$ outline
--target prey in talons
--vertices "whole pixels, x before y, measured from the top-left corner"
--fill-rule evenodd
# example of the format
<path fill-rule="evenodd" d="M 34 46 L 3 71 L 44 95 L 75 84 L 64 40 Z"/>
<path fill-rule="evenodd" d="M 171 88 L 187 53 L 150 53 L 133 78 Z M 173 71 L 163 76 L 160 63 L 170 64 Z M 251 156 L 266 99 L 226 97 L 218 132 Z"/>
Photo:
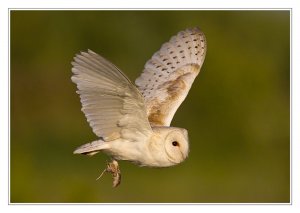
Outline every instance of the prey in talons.
<path fill-rule="evenodd" d="M 121 182 L 121 173 L 118 162 L 116 160 L 112 160 L 112 161 L 107 163 L 107 166 L 101 174 L 96 180 L 98 180 L 102 177 L 104 173 L 110 173 L 112 174 L 113 182 L 113 186 L 114 188 L 118 186 Z"/>

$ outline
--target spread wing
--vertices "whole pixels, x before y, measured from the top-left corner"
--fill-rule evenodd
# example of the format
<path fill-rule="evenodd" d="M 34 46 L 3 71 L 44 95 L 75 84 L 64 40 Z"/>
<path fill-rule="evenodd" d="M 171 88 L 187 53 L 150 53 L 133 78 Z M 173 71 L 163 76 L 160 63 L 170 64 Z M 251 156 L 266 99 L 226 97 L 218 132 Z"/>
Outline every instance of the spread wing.
<path fill-rule="evenodd" d="M 176 36 L 172 37 L 169 42 L 163 44 L 160 50 L 154 54 L 150 60 L 148 60 L 140 77 L 137 78 L 135 82 L 144 97 L 147 110 L 148 119 L 152 126 L 169 126 L 176 111 L 187 95 L 191 87 L 194 80 L 198 74 L 205 58 L 207 46 L 205 37 L 198 27 L 179 32 Z"/>
<path fill-rule="evenodd" d="M 80 96 L 83 111 L 87 119 L 95 134 L 107 141 L 113 140 L 121 137 L 134 140 L 138 137 L 146 136 L 153 131 L 152 130 L 147 117 L 146 110 L 143 98 L 138 90 L 130 81 L 116 66 L 97 54 L 89 50 L 87 53 L 83 52 L 74 57 L 72 72 L 73 72 L 72 81 L 77 84 L 78 91 L 77 92 Z"/>

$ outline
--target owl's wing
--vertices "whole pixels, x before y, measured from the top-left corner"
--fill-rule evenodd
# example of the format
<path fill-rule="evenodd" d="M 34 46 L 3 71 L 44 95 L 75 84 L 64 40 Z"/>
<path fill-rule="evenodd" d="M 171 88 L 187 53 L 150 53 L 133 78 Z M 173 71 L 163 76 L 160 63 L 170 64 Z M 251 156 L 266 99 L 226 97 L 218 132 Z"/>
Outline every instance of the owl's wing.
<path fill-rule="evenodd" d="M 144 97 L 147 110 L 148 119 L 152 126 L 169 126 L 176 111 L 187 95 L 191 87 L 194 80 L 198 74 L 205 58 L 207 46 L 205 37 L 198 27 L 179 32 L 176 36 L 172 37 L 169 42 L 164 43 L 159 51 L 154 54 L 151 59 L 146 62 L 143 72 L 140 77 L 137 78 L 135 82 Z"/>
<path fill-rule="evenodd" d="M 152 132 L 151 127 L 147 118 L 146 110 L 143 98 L 138 90 L 122 72 L 110 62 L 99 55 L 89 50 L 88 52 L 82 52 L 74 57 L 72 72 L 73 72 L 72 81 L 77 84 L 78 91 L 77 92 L 80 96 L 83 111 L 87 119 L 95 134 L 107 141 L 113 140 L 119 138 L 126 138 L 130 140 L 136 140 L 140 137 L 146 136 Z"/>

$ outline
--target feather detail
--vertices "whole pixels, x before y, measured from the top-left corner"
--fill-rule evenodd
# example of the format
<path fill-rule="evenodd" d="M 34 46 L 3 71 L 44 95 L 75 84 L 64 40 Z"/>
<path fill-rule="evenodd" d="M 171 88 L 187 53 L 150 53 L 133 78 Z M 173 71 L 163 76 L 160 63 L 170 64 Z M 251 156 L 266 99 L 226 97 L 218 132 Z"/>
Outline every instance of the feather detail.
<path fill-rule="evenodd" d="M 90 156 L 95 154 L 102 150 L 107 149 L 109 148 L 109 144 L 108 144 L 101 140 L 97 140 L 90 143 L 85 144 L 77 148 L 73 153 L 74 154 L 81 154 L 90 155 Z"/>
<path fill-rule="evenodd" d="M 97 54 L 89 50 L 88 52 L 83 52 L 75 57 L 74 59 L 72 71 L 73 72 L 72 81 L 77 84 L 78 91 L 77 92 L 80 96 L 83 111 L 87 119 L 95 134 L 100 137 L 105 141 L 110 141 L 122 137 L 122 130 L 135 131 L 133 132 L 140 131 L 145 135 L 152 132 L 152 130 L 147 118 L 146 111 L 143 98 L 138 90 L 122 72 L 116 66 Z M 130 138 L 130 140 L 138 140 L 138 138 Z"/>
<path fill-rule="evenodd" d="M 148 60 L 141 75 L 135 82 L 144 97 L 146 105 L 148 118 L 152 126 L 169 126 L 176 111 L 187 95 L 192 84 L 199 72 L 205 58 L 206 52 L 206 40 L 204 35 L 199 28 L 194 28 L 179 32 L 176 36 L 172 37 L 169 42 L 163 44 L 160 50 L 154 54 L 150 60 Z"/>

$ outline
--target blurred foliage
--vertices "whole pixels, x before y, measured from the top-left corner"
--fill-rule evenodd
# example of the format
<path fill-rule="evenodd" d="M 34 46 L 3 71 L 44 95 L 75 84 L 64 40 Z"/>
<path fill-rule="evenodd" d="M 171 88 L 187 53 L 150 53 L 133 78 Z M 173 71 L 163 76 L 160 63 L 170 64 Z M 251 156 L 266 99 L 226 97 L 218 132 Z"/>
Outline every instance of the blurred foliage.
<path fill-rule="evenodd" d="M 289 11 L 279 11 L 11 11 L 10 41 L 11 59 L 10 81 L 11 85 L 10 192 L 11 202 L 93 202 L 97 203 L 124 202 L 196 202 L 200 203 L 225 202 L 290 202 L 290 24 Z M 128 162 L 121 162 L 122 183 L 118 188 L 113 189 L 110 175 L 105 175 L 100 181 L 94 181 L 105 166 L 108 157 L 101 153 L 92 157 L 73 155 L 73 150 L 78 146 L 96 139 L 83 114 L 75 86 L 71 81 L 71 61 L 75 54 L 82 50 L 90 49 L 106 57 L 126 73 L 133 80 L 139 76 L 144 64 L 160 46 L 179 31 L 193 26 L 199 26 L 207 36 L 208 50 L 205 62 L 187 98 L 175 115 L 172 125 L 189 129 L 191 151 L 188 160 L 177 166 L 163 169 L 141 168 Z"/>

